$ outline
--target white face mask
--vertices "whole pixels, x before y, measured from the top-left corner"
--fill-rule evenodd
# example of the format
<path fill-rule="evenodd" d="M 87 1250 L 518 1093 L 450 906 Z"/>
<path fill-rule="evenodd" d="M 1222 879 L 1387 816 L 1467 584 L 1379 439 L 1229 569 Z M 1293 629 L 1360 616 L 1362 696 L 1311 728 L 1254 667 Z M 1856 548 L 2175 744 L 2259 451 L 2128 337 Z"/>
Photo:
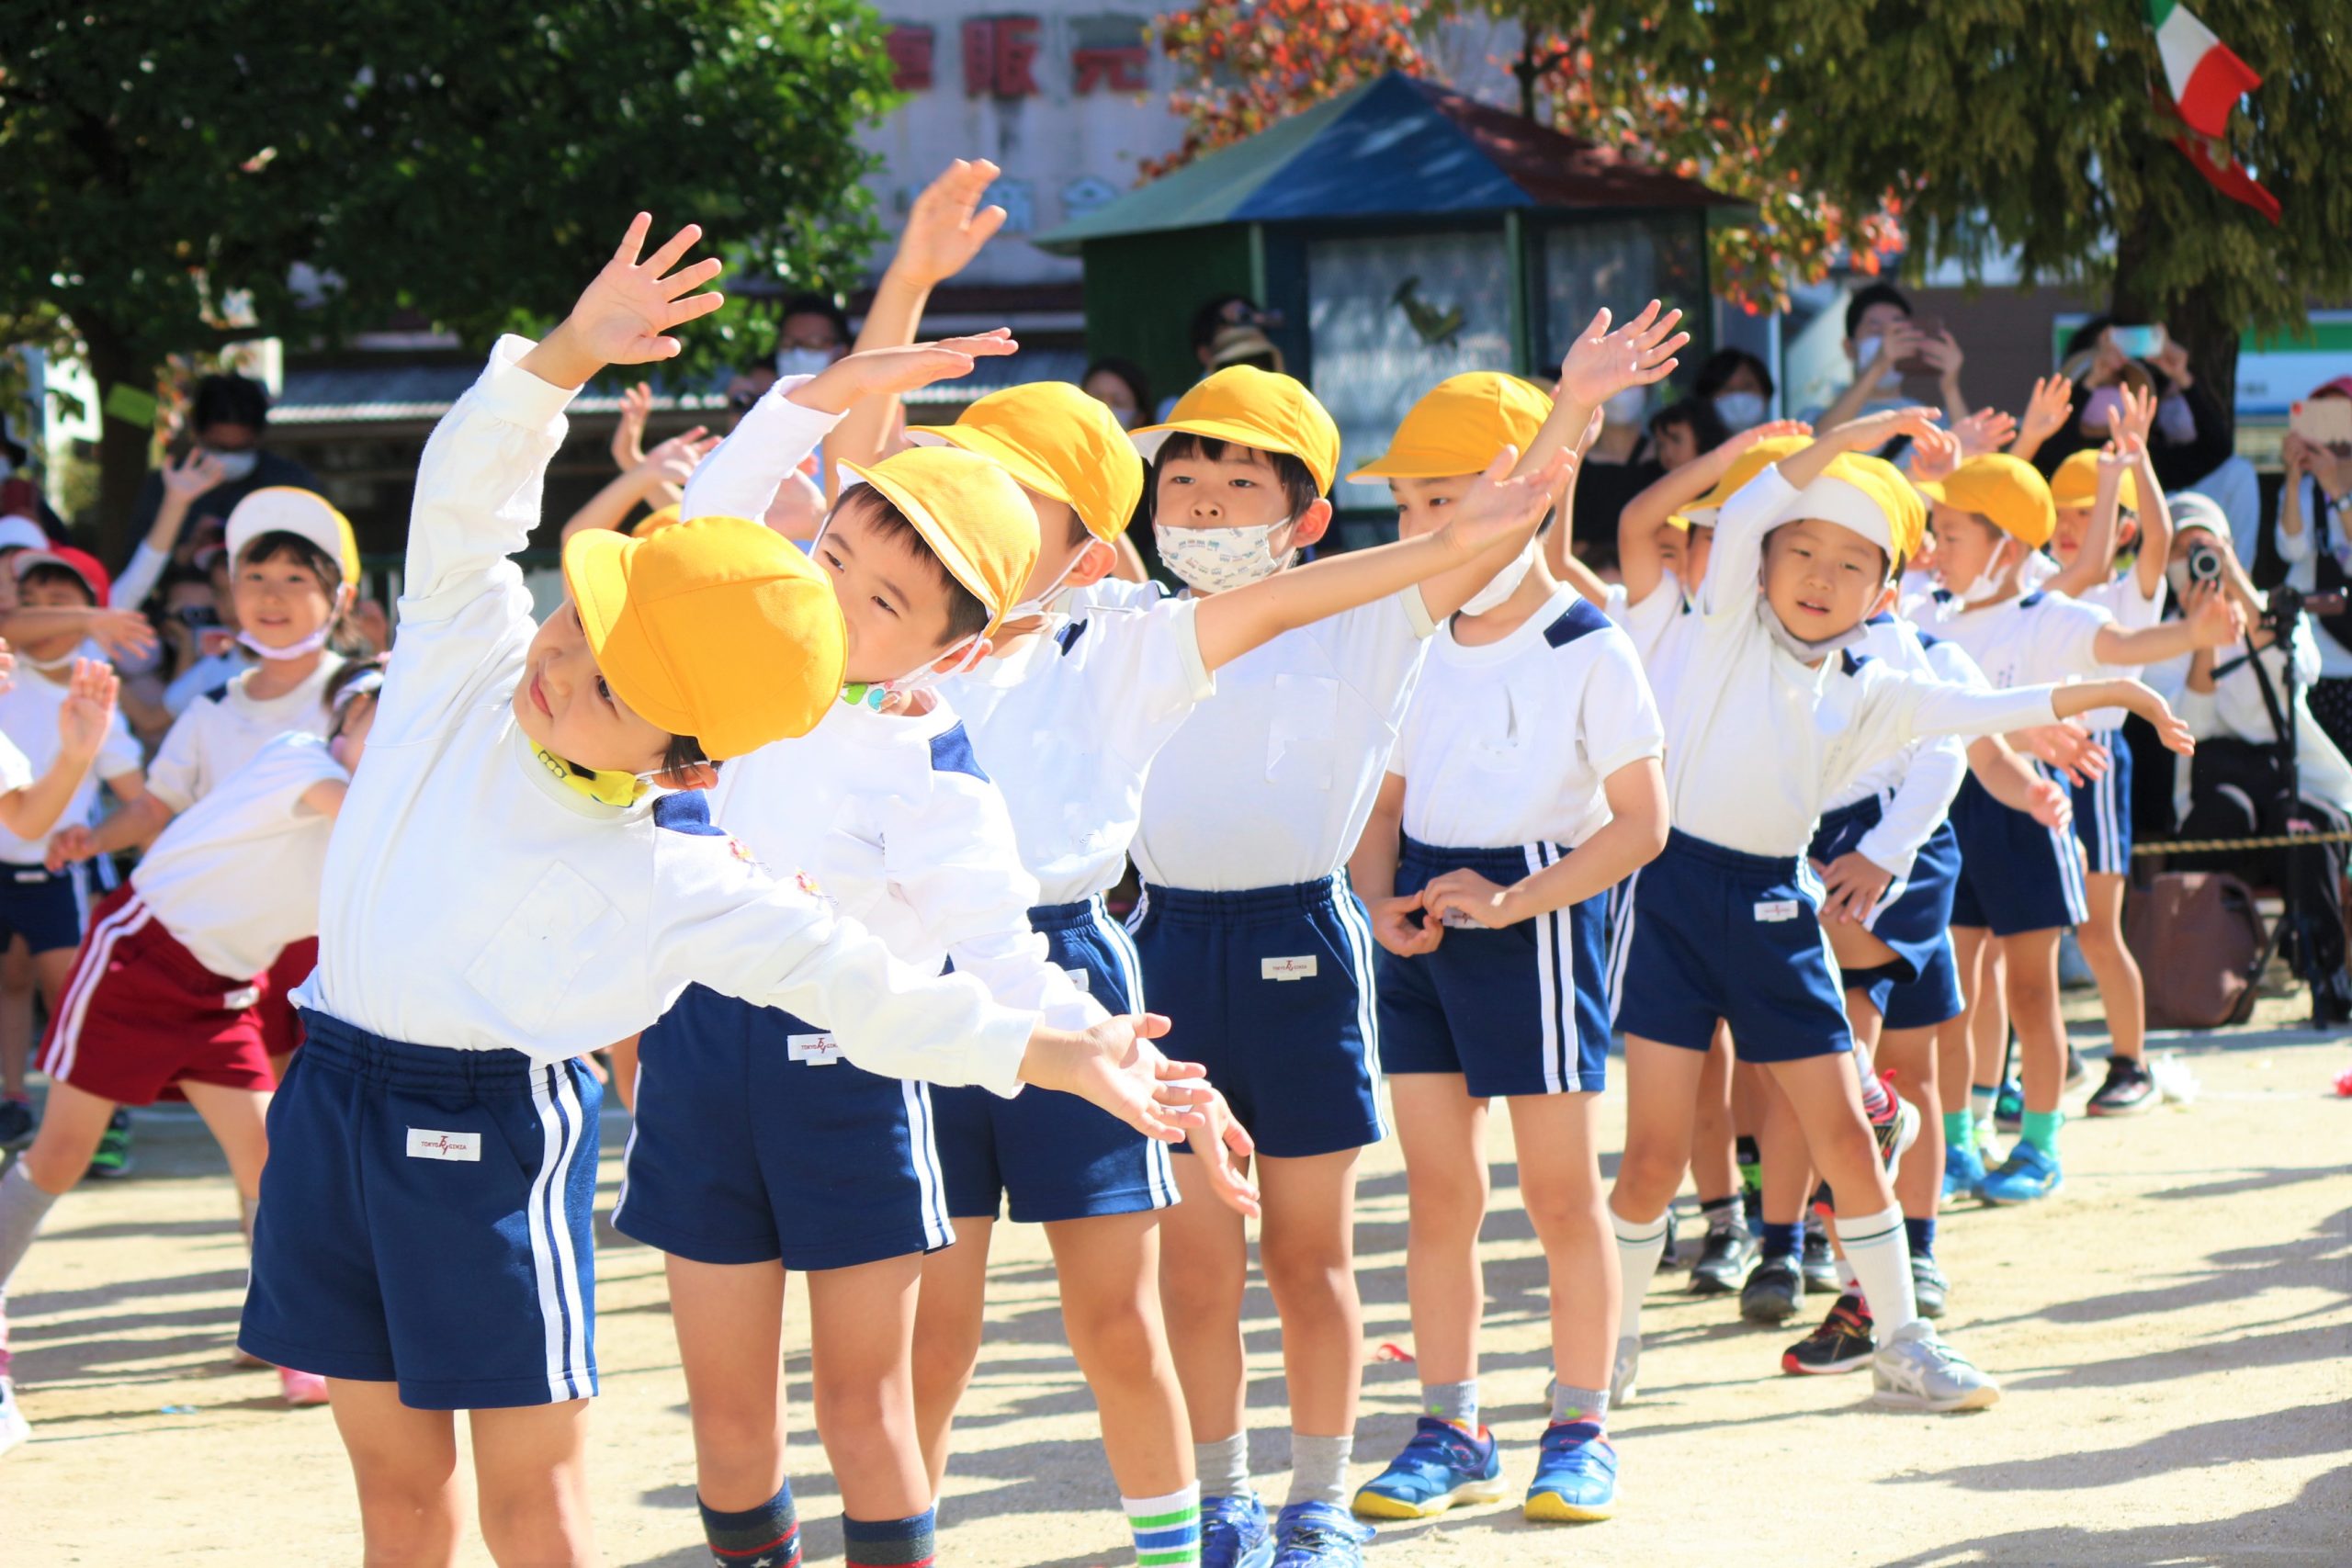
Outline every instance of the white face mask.
<path fill-rule="evenodd" d="M 1869 367 L 1880 353 L 1883 338 L 1881 334 L 1873 333 L 1857 341 L 1854 345 L 1855 362 L 1859 372 Z M 1886 366 L 1879 386 L 1895 385 L 1900 379 L 1900 372 L 1891 364 Z"/>
<path fill-rule="evenodd" d="M 1718 416 L 1731 433 L 1737 434 L 1762 423 L 1767 412 L 1766 400 L 1762 394 L 1751 391 L 1733 391 L 1718 394 L 1713 400 Z"/>
<path fill-rule="evenodd" d="M 2005 538 L 1975 579 L 1965 587 L 1955 592 L 1950 604 L 1955 607 L 1965 607 L 1987 602 L 2004 591 L 2007 585 L 2007 569 L 2004 558 L 2013 541 Z"/>
<path fill-rule="evenodd" d="M 1475 617 L 1491 612 L 1506 603 L 1525 580 L 1534 562 L 1536 544 L 1532 538 L 1521 552 L 1499 570 L 1462 605 L 1459 615 Z"/>
<path fill-rule="evenodd" d="M 224 482 L 234 483 L 251 476 L 257 463 L 258 454 L 252 450 L 232 451 L 215 451 L 210 453 L 221 471 Z"/>
<path fill-rule="evenodd" d="M 1647 387 L 1638 385 L 1623 389 L 1609 397 L 1601 406 L 1607 425 L 1622 425 L 1634 423 L 1640 419 L 1647 401 Z"/>
<path fill-rule="evenodd" d="M 1011 625 L 1034 617 L 1049 616 L 1056 614 L 1052 607 L 1057 600 L 1063 596 L 1065 581 L 1087 554 L 1086 548 L 1081 548 L 1037 597 L 1018 602 L 1005 612 L 1001 624 Z"/>
<path fill-rule="evenodd" d="M 776 353 L 775 363 L 779 377 L 811 376 L 820 373 L 834 362 L 835 356 L 830 350 L 800 346 L 786 346 Z"/>
<path fill-rule="evenodd" d="M 262 642 L 249 630 L 240 631 L 237 640 L 238 644 L 263 660 L 269 661 L 289 661 L 310 656 L 324 649 L 328 640 L 328 628 L 324 626 L 297 643 L 283 647 L 271 647 Z"/>
<path fill-rule="evenodd" d="M 1161 559 L 1174 574 L 1198 592 L 1207 594 L 1242 587 L 1270 576 L 1289 564 L 1296 551 L 1286 551 L 1279 560 L 1272 554 L 1269 543 L 1272 534 L 1289 525 L 1291 519 L 1269 525 L 1196 528 L 1173 528 L 1155 523 L 1154 536 Z"/>

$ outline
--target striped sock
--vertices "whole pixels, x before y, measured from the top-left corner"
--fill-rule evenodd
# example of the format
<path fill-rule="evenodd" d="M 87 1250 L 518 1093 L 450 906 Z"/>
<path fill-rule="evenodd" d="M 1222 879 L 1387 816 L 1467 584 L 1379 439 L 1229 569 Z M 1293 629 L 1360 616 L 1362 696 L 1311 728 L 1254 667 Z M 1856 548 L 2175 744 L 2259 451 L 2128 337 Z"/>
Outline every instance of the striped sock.
<path fill-rule="evenodd" d="M 1838 1236 L 1877 1323 L 1890 1330 L 1901 1330 L 1918 1317 L 1903 1219 L 1899 1207 L 1892 1207 L 1881 1213 L 1849 1218 L 1840 1214 L 1835 1221 Z"/>
<path fill-rule="evenodd" d="M 1861 1069 L 1860 1073 L 1862 1103 L 1867 1116 L 1872 1122 L 1883 1122 L 1894 1114 L 1890 1100 L 1890 1094 L 1883 1079 L 1858 1062 L 1857 1066 Z"/>
<path fill-rule="evenodd" d="M 930 1568 L 935 1562 L 935 1509 L 927 1509 L 917 1515 L 898 1520 L 868 1522 L 843 1517 L 844 1568 Z"/>
<path fill-rule="evenodd" d="M 1609 1214 L 1621 1261 L 1621 1338 L 1639 1338 L 1642 1303 L 1664 1255 L 1668 1217 L 1663 1213 L 1648 1223 L 1629 1221 L 1617 1214 L 1612 1207 Z"/>
<path fill-rule="evenodd" d="M 1170 1495 L 1148 1498 L 1121 1498 L 1121 1502 L 1134 1537 L 1138 1568 L 1196 1568 L 1201 1561 L 1200 1486 L 1195 1483 Z"/>
<path fill-rule="evenodd" d="M 771 1500 L 750 1509 L 729 1512 L 716 1509 L 696 1498 L 713 1563 L 718 1568 L 750 1568 L 763 1562 L 767 1568 L 796 1568 L 802 1555 L 793 1495 L 787 1481 Z"/>

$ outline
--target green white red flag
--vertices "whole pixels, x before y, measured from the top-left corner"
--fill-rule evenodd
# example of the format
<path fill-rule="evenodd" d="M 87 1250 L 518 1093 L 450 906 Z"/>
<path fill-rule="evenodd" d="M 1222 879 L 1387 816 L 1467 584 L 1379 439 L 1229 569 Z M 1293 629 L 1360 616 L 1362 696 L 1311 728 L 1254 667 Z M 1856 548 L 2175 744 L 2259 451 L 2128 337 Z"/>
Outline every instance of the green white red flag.
<path fill-rule="evenodd" d="M 2168 90 L 2183 120 L 2199 136 L 2219 139 L 2225 133 L 2229 113 L 2240 97 L 2256 88 L 2263 79 L 2224 45 L 2194 14 L 2175 0 L 2146 0 L 2147 22 L 2154 36 Z"/>

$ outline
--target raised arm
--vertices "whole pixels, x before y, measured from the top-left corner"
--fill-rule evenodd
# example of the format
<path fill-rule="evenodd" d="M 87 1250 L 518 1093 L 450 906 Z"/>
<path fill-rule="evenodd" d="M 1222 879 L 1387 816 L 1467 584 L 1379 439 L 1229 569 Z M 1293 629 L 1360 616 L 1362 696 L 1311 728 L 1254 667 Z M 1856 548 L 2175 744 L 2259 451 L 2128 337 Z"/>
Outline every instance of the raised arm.
<path fill-rule="evenodd" d="M 2102 663 L 2130 667 L 2158 663 L 2190 653 L 2199 648 L 2222 647 L 2245 636 L 2245 618 L 2223 583 L 2214 581 L 2197 586 L 2184 604 L 2184 617 L 2130 631 L 2111 625 L 2101 628 L 2093 643 L 2094 656 Z"/>
<path fill-rule="evenodd" d="M 222 482 L 225 477 L 217 457 L 200 447 L 177 460 L 167 462 L 161 475 L 164 494 L 150 529 L 113 583 L 112 601 L 131 608 L 144 603 L 153 590 L 170 558 L 195 501 Z"/>
<path fill-rule="evenodd" d="M 1631 386 L 1652 384 L 1670 375 L 1679 363 L 1672 356 L 1689 342 L 1689 333 L 1676 331 L 1681 310 L 1662 311 L 1655 299 L 1631 322 L 1612 332 L 1611 311 L 1602 307 L 1566 354 L 1555 389 L 1553 409 L 1521 459 L 1521 472 L 1547 466 L 1557 453 L 1576 447 L 1585 437 L 1596 412 L 1609 397 Z"/>
<path fill-rule="evenodd" d="M 110 667 L 94 660 L 77 660 L 70 676 L 68 696 L 59 711 L 60 749 L 48 769 L 30 784 L 0 796 L 0 825 L 21 840 L 38 840 L 55 827 L 96 761 L 113 721 L 118 680 Z"/>
<path fill-rule="evenodd" d="M 2078 598 L 2111 579 L 2119 528 L 2120 483 L 2129 463 L 2126 457 L 2112 441 L 2099 454 L 2094 502 L 2090 520 L 2074 562 L 2062 569 L 2042 585 L 2046 590 Z"/>
<path fill-rule="evenodd" d="M 2073 416 L 2072 382 L 2061 374 L 2038 378 L 2009 454 L 2024 461 L 2032 462 L 2045 443 L 2066 428 Z"/>
<path fill-rule="evenodd" d="M 635 465 L 611 480 L 566 522 L 560 535 L 566 540 L 578 532 L 620 529 L 639 503 L 653 504 L 658 498 L 686 484 L 702 458 L 719 444 L 717 437 L 707 437 L 705 427 L 699 426 L 659 444 L 651 452 L 642 455 Z"/>

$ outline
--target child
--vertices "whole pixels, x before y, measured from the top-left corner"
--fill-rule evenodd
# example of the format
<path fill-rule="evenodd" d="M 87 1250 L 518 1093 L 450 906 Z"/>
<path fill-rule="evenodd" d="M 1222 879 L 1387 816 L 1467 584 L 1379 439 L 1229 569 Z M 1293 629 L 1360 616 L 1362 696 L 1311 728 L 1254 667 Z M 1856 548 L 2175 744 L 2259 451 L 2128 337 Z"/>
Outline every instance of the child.
<path fill-rule="evenodd" d="M 1665 852 L 1635 879 L 1620 1026 L 1627 1035 L 1628 1140 L 1610 1206 L 1625 1276 L 1613 1398 L 1630 1394 L 1638 1376 L 1640 1303 L 1663 1249 L 1665 1213 L 1687 1165 L 1692 1099 L 1716 1022 L 1727 1021 L 1741 1055 L 1762 1065 L 1797 1114 L 1813 1163 L 1837 1193 L 1836 1232 L 1880 1320 L 1893 1330 L 1873 1359 L 1874 1398 L 1883 1404 L 1927 1411 L 1979 1408 L 1999 1397 L 1996 1384 L 1940 1342 L 1916 1308 L 1905 1230 L 1881 1160 L 1910 1117 L 1867 1118 L 1832 962 L 1816 919 L 1822 893 L 1802 859 L 1826 799 L 1870 765 L 1925 735 L 2007 732 L 2116 701 L 2158 718 L 2182 750 L 2188 739 L 2153 692 L 2128 681 L 2001 694 L 1965 691 L 1854 657 L 1866 621 L 1892 602 L 1899 502 L 1869 473 L 1828 474 L 1834 457 L 1928 430 L 1935 411 L 1910 409 L 1852 422 L 1763 472 L 1724 505 L 1696 610 L 1701 618 L 1675 697 L 1666 706 L 1667 774 L 1675 828 Z"/>
<path fill-rule="evenodd" d="M 51 869 L 47 862 L 51 838 L 62 829 L 88 822 L 101 780 L 127 803 L 144 794 L 141 752 L 109 696 L 103 741 L 83 765 L 63 811 L 30 838 L 0 831 L 0 945 L 22 945 L 44 1008 L 53 1016 L 87 923 L 87 874 L 80 867 Z M 15 680 L 0 697 L 0 728 L 40 773 L 60 761 L 67 708 L 84 697 L 75 685 L 86 633 L 72 623 L 18 645 Z M 62 546 L 17 552 L 8 562 L 22 606 L 29 610 L 100 608 L 107 604 L 109 580 L 95 558 Z M 33 1043 L 31 989 L 0 998 L 0 1100 L 8 1111 L 7 1146 L 22 1146 L 35 1129 L 24 1078 Z"/>
<path fill-rule="evenodd" d="M 2051 592 L 2025 592 L 2019 578 L 2023 560 L 2052 537 L 2055 522 L 2049 486 L 2030 466 L 2003 453 L 1973 458 L 1925 490 L 1932 502 L 1941 590 L 1930 632 L 1968 652 L 1996 688 L 2086 677 L 2109 665 L 2139 666 L 2235 639 L 2241 626 L 2233 606 L 2217 592 L 2194 606 L 2188 618 L 2126 631 L 2104 610 Z M 2023 818 L 1978 789 L 1964 784 L 1951 814 L 1963 857 L 1953 915 L 1955 950 L 1971 1009 L 1986 1005 L 1987 936 L 1996 942 L 2007 973 L 2006 998 L 2023 1057 L 2025 1116 L 2021 1140 L 1982 1186 L 1982 1196 L 1995 1203 L 2031 1202 L 2057 1190 L 2064 1178 L 2055 1145 L 2067 1049 L 2056 981 L 2059 934 L 2088 919 L 2080 848 L 2073 835 Z"/>
<path fill-rule="evenodd" d="M 182 1089 L 221 1145 L 239 1192 L 242 1220 L 249 1238 L 266 1146 L 263 1118 L 276 1083 L 254 998 L 256 983 L 288 943 L 315 936 L 319 884 L 332 827 L 369 730 L 381 674 L 374 666 L 347 665 L 335 687 L 334 735 L 280 737 L 164 829 L 124 886 L 102 902 L 51 1021 L 40 1063 L 51 1084 L 45 1117 L 34 1144 L 0 1181 L 0 1301 L 47 1210 L 81 1179 L 118 1106 L 152 1104 L 169 1085 Z M 289 1404 L 323 1404 L 326 1388 L 314 1374 L 279 1369 Z"/>
<path fill-rule="evenodd" d="M 1165 1020 L 1114 1020 L 1077 1036 L 993 1004 L 970 978 L 919 976 L 808 891 L 773 879 L 707 823 L 698 794 L 719 761 L 811 727 L 839 698 L 843 655 L 839 607 L 805 554 L 755 522 L 710 518 L 637 541 L 596 531 L 566 545 L 568 604 L 536 627 L 515 552 L 537 522 L 541 477 L 564 436 L 563 406 L 601 367 L 674 356 L 671 328 L 718 309 L 715 259 L 673 271 L 700 234 L 690 226 L 639 264 L 650 219 L 641 213 L 566 321 L 537 345 L 509 336 L 429 442 L 418 476 L 399 641 L 376 716 L 369 762 L 348 793 L 322 881 L 320 966 L 299 995 L 311 1036 L 278 1090 L 240 1343 L 274 1362 L 323 1374 L 358 1484 L 368 1554 L 387 1561 L 445 1558 L 458 1540 L 452 1409 L 470 1409 L 481 1524 L 501 1562 L 590 1560 L 583 1470 L 585 1402 L 594 1392 L 592 1205 L 597 1087 L 578 1056 L 652 1022 L 694 982 L 827 1015 L 848 1058 L 884 1072 L 1077 1089 L 1171 1137 L 1193 1122 L 1194 1089 L 1145 1042 Z"/>
<path fill-rule="evenodd" d="M 1354 1512 L 1374 1518 L 1419 1518 L 1502 1496 L 1498 1442 L 1479 1421 L 1477 1337 L 1485 1303 L 1476 1238 L 1487 1208 L 1486 1123 L 1490 1099 L 1506 1097 L 1519 1155 L 1521 1190 L 1549 1265 L 1554 1380 L 1550 1416 L 1524 1510 L 1532 1520 L 1593 1520 L 1612 1514 L 1617 1461 L 1605 1431 L 1617 1282 L 1595 1140 L 1608 1049 L 1602 895 L 1661 849 L 1667 831 L 1660 724 L 1630 637 L 1551 576 L 1532 549 L 1497 576 L 1437 635 L 1351 872 L 1379 942 L 1379 1046 L 1405 1152 L 1410 1207 L 1407 1273 L 1424 1411 L 1404 1451 L 1354 1496 Z M 1407 540 L 1438 528 L 1495 453 L 1532 447 L 1549 409 L 1539 392 L 1505 376 L 1477 372 L 1443 381 L 1408 411 L 1387 455 L 1351 478 L 1387 478 Z"/>
<path fill-rule="evenodd" d="M 1131 923 L 1148 995 L 1178 1012 L 1256 1144 L 1263 1210 L 1260 1256 L 1280 1317 L 1292 1431 L 1293 1488 L 1274 1529 L 1285 1568 L 1357 1563 L 1366 1532 L 1349 1517 L 1347 1473 L 1362 1375 L 1362 1318 L 1352 1264 L 1352 1201 L 1360 1150 L 1385 1134 L 1377 1102 L 1372 943 L 1362 905 L 1338 876 L 1369 815 L 1430 635 L 1495 574 L 1478 565 L 1276 638 L 1219 671 L 1217 694 L 1195 708 L 1153 763 L 1133 852 L 1145 893 Z M 1283 571 L 1328 525 L 1340 444 L 1331 418 L 1297 381 L 1237 367 L 1207 378 L 1181 399 L 1169 423 L 1134 435 L 1152 467 L 1153 525 L 1161 560 L 1200 597 L 1230 591 Z M 1203 1499 L 1204 1563 L 1255 1562 L 1265 1555 L 1266 1512 L 1249 1485 L 1240 1315 L 1248 1258 L 1241 1223 L 1204 1201 L 1184 1201 L 1163 1221 L 1162 1300 L 1192 1425 Z M 1520 462 L 1543 467 L 1613 391 L 1668 375 L 1683 338 L 1655 305 L 1614 334 L 1603 311 L 1565 360 L 1554 440 Z M 1180 1159 L 1177 1185 L 1188 1201 L 1207 1195 L 1206 1176 Z"/>

